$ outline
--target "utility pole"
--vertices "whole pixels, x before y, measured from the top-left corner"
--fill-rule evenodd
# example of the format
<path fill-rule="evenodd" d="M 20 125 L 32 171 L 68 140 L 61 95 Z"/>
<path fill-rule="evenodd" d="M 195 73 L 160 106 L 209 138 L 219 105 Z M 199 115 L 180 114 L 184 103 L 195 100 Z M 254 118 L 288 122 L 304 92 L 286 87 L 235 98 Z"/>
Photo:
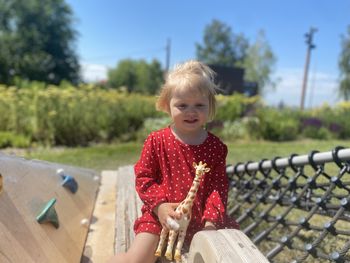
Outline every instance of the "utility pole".
<path fill-rule="evenodd" d="M 309 67 L 311 54 L 311 50 L 315 48 L 316 47 L 313 43 L 313 35 L 317 30 L 317 28 L 315 28 L 311 27 L 309 32 L 305 34 L 306 42 L 307 46 L 307 50 L 306 59 L 304 70 L 304 75 L 302 87 L 302 91 L 300 109 L 303 110 L 304 108 L 305 95 L 306 93 L 307 83 Z"/>
<path fill-rule="evenodd" d="M 167 41 L 166 50 L 166 59 L 165 68 L 165 72 L 168 72 L 169 71 L 170 59 L 171 42 L 171 41 L 168 37 Z"/>

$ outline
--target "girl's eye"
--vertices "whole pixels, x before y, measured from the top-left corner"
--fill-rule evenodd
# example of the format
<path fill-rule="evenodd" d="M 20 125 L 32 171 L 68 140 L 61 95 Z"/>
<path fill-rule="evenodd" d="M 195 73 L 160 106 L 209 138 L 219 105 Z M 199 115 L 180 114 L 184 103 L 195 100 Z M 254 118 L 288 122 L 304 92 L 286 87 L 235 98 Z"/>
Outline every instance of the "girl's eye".
<path fill-rule="evenodd" d="M 198 104 L 197 103 L 196 108 L 202 108 L 206 106 L 203 104 Z"/>
<path fill-rule="evenodd" d="M 183 104 L 181 104 L 177 106 L 179 109 L 185 109 L 187 105 Z"/>

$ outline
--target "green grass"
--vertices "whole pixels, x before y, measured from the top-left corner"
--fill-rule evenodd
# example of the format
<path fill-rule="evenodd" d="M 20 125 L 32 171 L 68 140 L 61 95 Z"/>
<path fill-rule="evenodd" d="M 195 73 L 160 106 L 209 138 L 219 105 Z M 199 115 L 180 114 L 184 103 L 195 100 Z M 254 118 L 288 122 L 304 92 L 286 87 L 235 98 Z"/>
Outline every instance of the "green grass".
<path fill-rule="evenodd" d="M 136 142 L 129 142 L 127 143 L 118 143 L 107 145 L 96 145 L 88 147 L 68 148 L 40 148 L 24 151 L 19 154 L 26 158 L 31 159 L 36 159 L 65 164 L 94 169 L 99 171 L 104 170 L 115 170 L 120 166 L 133 164 L 138 160 L 142 147 L 142 143 Z M 312 140 L 300 140 L 302 141 L 280 142 L 256 141 L 244 141 L 226 142 L 229 150 L 227 161 L 228 164 L 234 164 L 238 162 L 253 161 L 258 161 L 264 158 L 270 159 L 277 156 L 286 157 L 293 153 L 302 154 L 308 154 L 311 150 L 328 151 L 332 150 L 335 146 L 340 145 L 346 147 L 350 147 L 350 141 L 340 141 L 330 140 L 326 141 Z"/>
<path fill-rule="evenodd" d="M 107 145 L 97 145 L 88 147 L 66 148 L 43 148 L 33 149 L 24 152 L 23 157 L 30 159 L 36 159 L 65 164 L 92 169 L 99 171 L 106 170 L 115 170 L 121 166 L 135 163 L 139 157 L 142 146 L 140 143 L 132 142 L 128 143 L 122 143 Z"/>
<path fill-rule="evenodd" d="M 335 147 L 339 145 L 346 147 L 350 147 L 350 141 L 330 140 L 325 141 L 319 140 L 298 140 L 300 141 L 282 142 L 254 141 L 244 142 L 226 142 L 228 146 L 229 151 L 227 161 L 228 164 L 234 164 L 238 162 L 254 161 L 258 161 L 264 158 L 271 159 L 277 156 L 284 157 L 289 157 L 293 153 L 302 155 L 307 154 L 313 150 L 317 150 L 321 152 L 327 151 L 331 151 Z"/>

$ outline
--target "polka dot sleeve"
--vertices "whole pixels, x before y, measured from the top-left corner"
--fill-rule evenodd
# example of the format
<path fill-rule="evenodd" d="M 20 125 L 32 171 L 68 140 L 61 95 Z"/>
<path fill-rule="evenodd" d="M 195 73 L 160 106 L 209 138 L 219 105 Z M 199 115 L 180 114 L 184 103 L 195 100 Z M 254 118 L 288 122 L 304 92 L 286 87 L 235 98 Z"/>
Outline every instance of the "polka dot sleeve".
<path fill-rule="evenodd" d="M 226 175 L 226 164 L 225 160 L 227 155 L 227 146 L 223 145 L 221 161 L 218 163 L 213 172 L 213 175 L 210 179 L 207 184 L 208 188 L 208 195 L 205 204 L 205 208 L 202 219 L 202 222 L 209 221 L 213 223 L 218 228 L 222 228 L 226 223 L 226 210 L 228 194 L 228 179 Z"/>
<path fill-rule="evenodd" d="M 158 159 L 155 152 L 155 140 L 153 135 L 151 134 L 146 140 L 144 144 L 140 159 L 135 165 L 134 169 L 136 178 L 135 179 L 135 186 L 140 198 L 147 207 L 151 211 L 159 204 L 167 201 L 166 195 L 164 189 L 161 185 L 161 176 Z"/>

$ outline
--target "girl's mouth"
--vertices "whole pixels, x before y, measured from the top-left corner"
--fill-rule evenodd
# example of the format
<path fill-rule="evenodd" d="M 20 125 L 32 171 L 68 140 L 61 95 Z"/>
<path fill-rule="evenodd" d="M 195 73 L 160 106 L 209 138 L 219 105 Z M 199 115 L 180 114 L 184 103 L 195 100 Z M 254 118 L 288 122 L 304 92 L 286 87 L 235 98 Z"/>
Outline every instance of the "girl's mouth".
<path fill-rule="evenodd" d="M 186 123 L 190 123 L 191 124 L 197 122 L 197 119 L 192 119 L 194 120 L 185 120 Z"/>

